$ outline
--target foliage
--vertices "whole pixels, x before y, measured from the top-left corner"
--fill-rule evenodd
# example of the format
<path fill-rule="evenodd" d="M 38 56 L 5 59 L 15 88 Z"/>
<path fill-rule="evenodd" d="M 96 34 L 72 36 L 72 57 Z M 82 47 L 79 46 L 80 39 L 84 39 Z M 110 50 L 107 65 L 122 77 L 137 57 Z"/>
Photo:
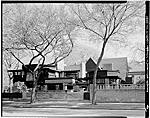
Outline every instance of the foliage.
<path fill-rule="evenodd" d="M 18 81 L 19 82 L 15 82 L 13 85 L 12 90 L 14 92 L 22 92 L 27 90 L 27 86 L 23 83 L 25 82 L 22 82 Z"/>
<path fill-rule="evenodd" d="M 5 85 L 3 88 L 4 93 L 5 92 L 9 90 L 9 86 Z"/>

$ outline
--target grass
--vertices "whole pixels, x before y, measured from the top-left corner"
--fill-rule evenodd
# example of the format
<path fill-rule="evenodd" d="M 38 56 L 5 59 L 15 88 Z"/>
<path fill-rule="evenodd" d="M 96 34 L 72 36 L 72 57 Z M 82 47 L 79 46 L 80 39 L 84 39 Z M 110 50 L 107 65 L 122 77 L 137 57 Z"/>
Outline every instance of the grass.
<path fill-rule="evenodd" d="M 100 109 L 117 110 L 135 110 L 144 109 L 144 102 L 143 104 L 139 103 L 135 104 L 129 103 L 113 103 L 109 104 L 105 103 L 97 103 L 97 105 L 92 105 L 90 101 L 86 100 L 67 100 L 69 101 L 65 100 L 37 100 L 36 103 L 30 104 L 30 100 L 14 100 L 10 101 L 3 101 L 3 104 L 2 105 L 6 107 L 10 107 L 23 108 L 55 108 L 53 107 L 58 108 L 63 108 L 80 109 Z"/>
<path fill-rule="evenodd" d="M 101 109 L 116 110 L 139 110 L 144 109 L 144 104 L 102 104 L 100 103 L 96 105 L 88 104 L 83 104 L 78 106 L 77 108 L 84 109 Z"/>

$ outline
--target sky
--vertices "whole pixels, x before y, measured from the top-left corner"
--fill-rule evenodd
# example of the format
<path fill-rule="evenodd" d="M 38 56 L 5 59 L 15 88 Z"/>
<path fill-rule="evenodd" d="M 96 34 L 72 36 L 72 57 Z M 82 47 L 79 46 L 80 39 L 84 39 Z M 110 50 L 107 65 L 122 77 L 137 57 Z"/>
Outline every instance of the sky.
<path fill-rule="evenodd" d="M 137 32 L 139 33 L 130 34 L 127 38 L 127 39 L 129 42 L 129 46 L 125 47 L 119 47 L 114 50 L 114 48 L 109 44 L 107 44 L 107 48 L 106 46 L 104 56 L 103 58 L 113 58 L 122 57 L 126 57 L 128 58 L 128 62 L 129 61 L 133 60 L 132 54 L 133 52 L 131 51 L 131 47 L 135 45 L 136 43 L 140 43 L 145 44 L 145 36 L 144 32 Z M 80 35 L 82 36 L 80 38 L 80 36 L 75 39 L 77 39 L 77 43 L 82 45 L 85 46 L 91 47 L 93 49 L 98 50 L 102 49 L 99 47 L 101 46 L 100 43 L 94 42 L 91 40 L 86 39 L 88 38 L 89 34 L 87 34 L 84 32 L 83 31 Z"/>
<path fill-rule="evenodd" d="M 107 50 L 105 54 L 106 57 L 128 57 L 128 61 L 131 61 L 132 59 L 132 54 L 131 47 L 127 47 L 125 48 L 121 48 L 117 50 L 119 51 L 115 52 L 112 52 L 112 48 L 107 48 Z M 133 45 L 137 43 L 141 43 L 145 44 L 145 38 L 144 34 L 135 34 L 137 35 L 133 35 L 128 37 L 128 41 L 130 41 Z"/>
<path fill-rule="evenodd" d="M 130 49 L 132 47 L 124 47 L 126 48 L 122 47 L 123 48 L 117 47 L 119 48 L 114 50 L 109 44 L 108 44 L 105 51 L 104 56 L 104 58 L 119 57 L 128 57 L 129 62 L 131 59 L 132 61 L 132 56 L 131 52 L 132 53 Z M 79 38 L 77 35 L 76 40 L 78 37 L 78 43 L 82 43 L 81 44 L 86 46 L 87 45 L 94 49 L 99 50 L 100 50 L 100 44 L 93 42 L 89 41 L 90 39 L 87 41 L 89 35 L 87 33 L 83 32 L 82 33 L 82 37 L 79 36 Z M 143 32 L 138 32 L 140 33 L 131 34 L 128 36 L 128 40 L 130 43 L 128 44 L 131 44 L 132 42 L 133 45 L 137 43 L 137 42 L 142 43 L 144 44 L 145 40 L 145 36 Z M 25 59 L 24 59 L 25 61 L 30 61 Z M 29 62 L 25 62 L 27 63 Z"/>

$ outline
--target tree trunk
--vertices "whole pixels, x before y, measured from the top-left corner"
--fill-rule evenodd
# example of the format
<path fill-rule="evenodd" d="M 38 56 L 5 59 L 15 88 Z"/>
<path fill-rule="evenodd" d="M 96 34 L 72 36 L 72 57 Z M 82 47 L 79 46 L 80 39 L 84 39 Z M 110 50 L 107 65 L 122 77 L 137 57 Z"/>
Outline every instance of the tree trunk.
<path fill-rule="evenodd" d="M 32 103 L 30 104 L 35 103 L 36 97 L 36 93 L 37 81 L 35 77 L 35 72 L 33 72 L 33 87 L 31 93 L 31 98 L 30 103 Z"/>
<path fill-rule="evenodd" d="M 37 92 L 36 90 L 37 86 L 38 80 L 40 76 L 41 71 L 39 71 L 38 71 L 40 63 L 40 59 L 38 64 L 32 73 L 33 77 L 33 86 L 31 94 L 31 98 L 30 103 L 32 103 L 30 104 L 35 103 Z M 41 68 L 39 69 L 41 70 Z M 37 73 L 38 73 L 38 74 L 37 75 Z"/>
<path fill-rule="evenodd" d="M 94 72 L 93 81 L 93 89 L 92 100 L 92 104 L 95 105 L 96 105 L 96 79 L 98 68 L 97 64 L 96 67 L 96 68 Z"/>
<path fill-rule="evenodd" d="M 95 105 L 96 105 L 96 90 L 97 88 L 96 83 L 97 73 L 99 66 L 104 54 L 104 51 L 106 44 L 105 40 L 103 44 L 102 50 L 98 59 L 98 61 L 96 67 L 94 71 L 93 80 L 93 88 L 92 93 L 93 91 L 92 98 L 92 104 Z"/>
<path fill-rule="evenodd" d="M 35 103 L 36 97 L 36 87 L 34 87 L 33 89 L 32 87 L 31 98 L 30 103 L 33 104 L 31 103 Z"/>

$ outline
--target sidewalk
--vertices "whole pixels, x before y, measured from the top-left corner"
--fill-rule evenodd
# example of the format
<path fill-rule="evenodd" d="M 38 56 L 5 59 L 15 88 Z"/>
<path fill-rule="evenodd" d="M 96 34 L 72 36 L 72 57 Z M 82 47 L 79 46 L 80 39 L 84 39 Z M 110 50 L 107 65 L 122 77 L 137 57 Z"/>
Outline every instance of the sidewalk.
<path fill-rule="evenodd" d="M 97 103 L 97 105 L 93 105 L 92 106 L 91 101 L 87 100 L 82 100 L 78 101 L 72 100 L 73 101 L 69 100 L 55 100 L 57 99 L 52 100 L 48 100 L 36 101 L 33 105 L 32 103 L 31 105 L 29 100 L 23 100 L 19 99 L 21 100 L 13 100 L 9 101 L 9 100 L 2 101 L 2 105 L 3 107 L 7 107 L 24 108 L 61 108 L 78 109 L 99 109 L 116 110 L 144 110 L 144 108 L 145 104 L 143 103 Z"/>

